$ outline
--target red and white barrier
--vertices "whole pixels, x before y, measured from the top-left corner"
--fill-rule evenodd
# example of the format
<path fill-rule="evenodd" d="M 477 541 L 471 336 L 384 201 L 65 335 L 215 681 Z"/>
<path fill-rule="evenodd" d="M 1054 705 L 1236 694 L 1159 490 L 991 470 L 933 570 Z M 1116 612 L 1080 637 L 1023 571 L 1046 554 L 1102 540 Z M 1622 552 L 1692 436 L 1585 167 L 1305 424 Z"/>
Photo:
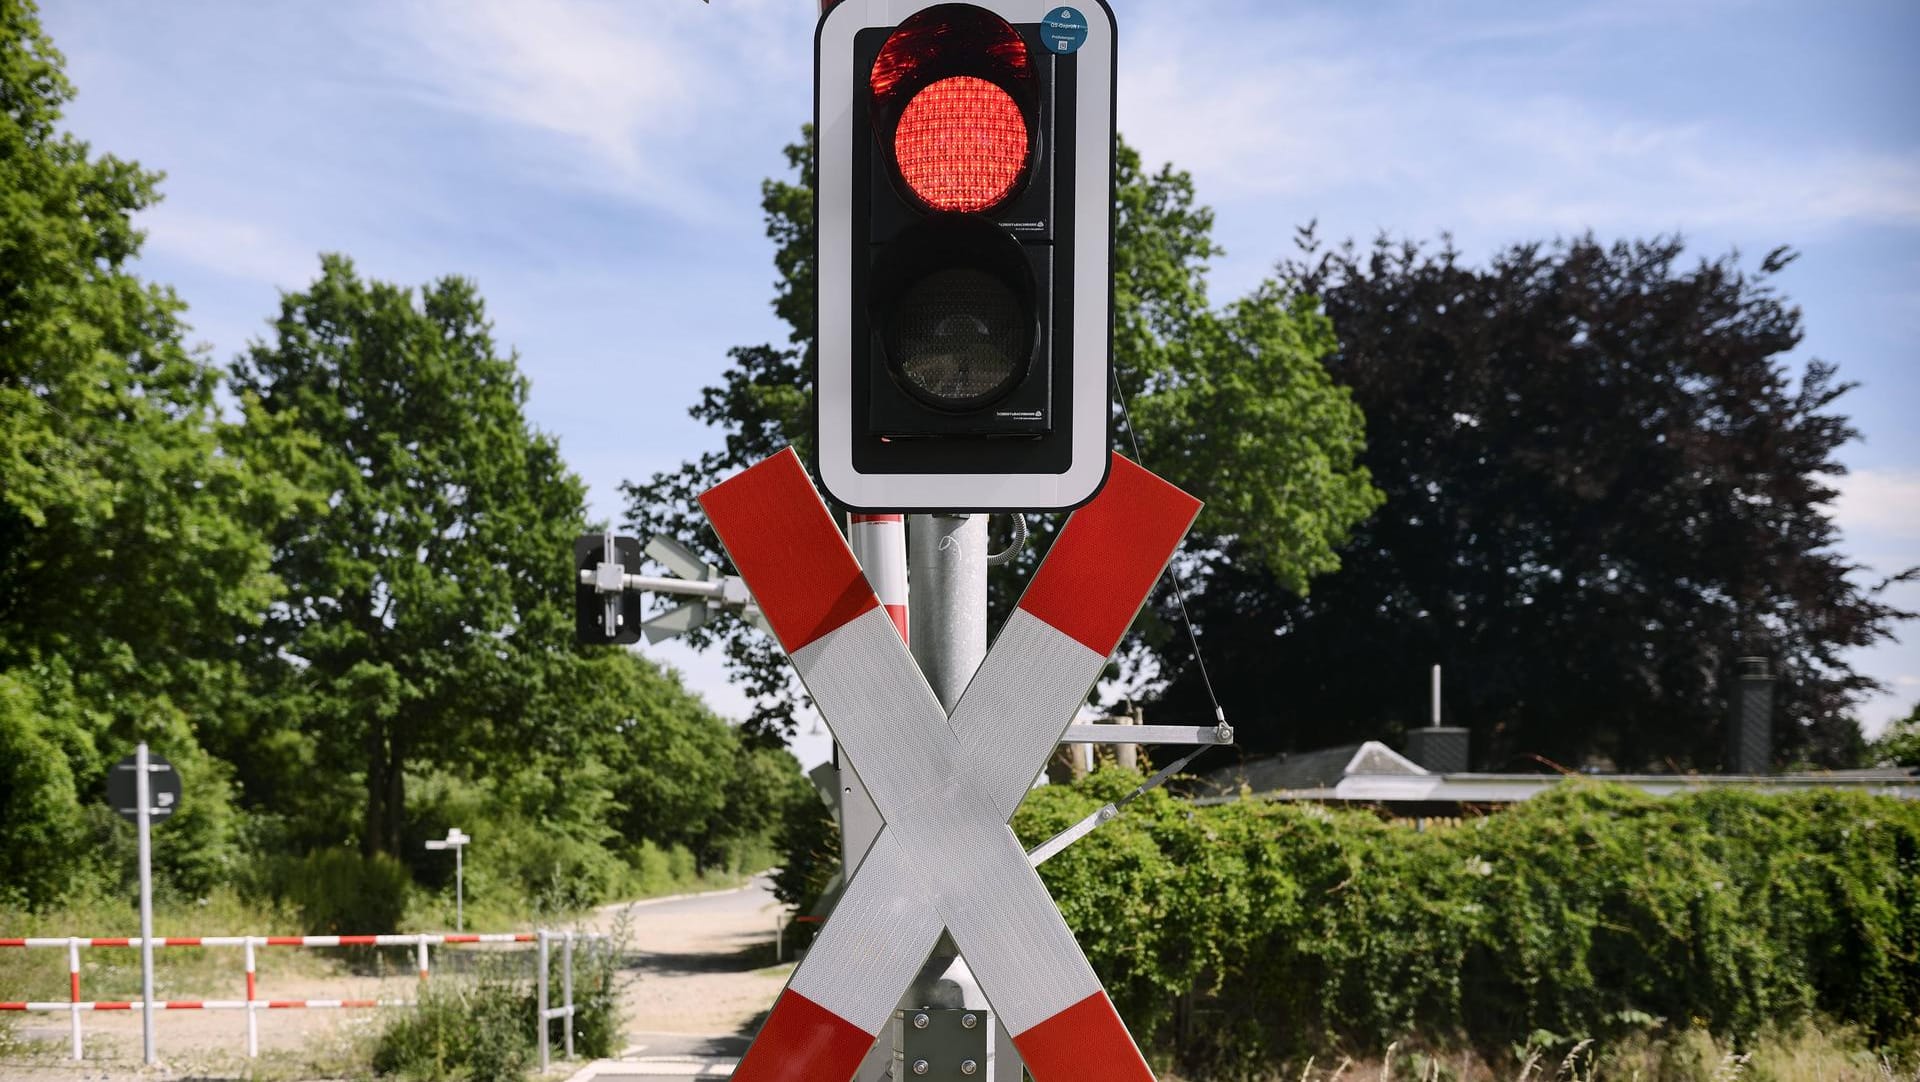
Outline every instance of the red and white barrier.
<path fill-rule="evenodd" d="M 246 1011 L 247 1056 L 258 1056 L 257 1012 L 265 1010 L 390 1008 L 415 1006 L 417 1001 L 394 999 L 259 999 L 257 992 L 256 953 L 258 947 L 321 947 L 374 946 L 415 948 L 419 981 L 430 979 L 430 945 L 534 943 L 538 945 L 541 1027 L 543 1048 L 546 1018 L 565 1017 L 570 1057 L 573 1004 L 571 964 L 574 941 L 604 941 L 605 935 L 542 931 L 535 933 L 486 933 L 260 936 L 154 937 L 153 948 L 244 948 L 245 999 L 155 1001 L 152 1006 L 158 1011 Z M 0 1001 L 0 1012 L 71 1013 L 72 1059 L 83 1059 L 82 1013 L 91 1012 L 144 1011 L 145 1001 L 90 1001 L 81 999 L 80 948 L 141 948 L 143 939 L 135 937 L 0 937 L 0 948 L 67 948 L 70 999 L 66 1001 Z M 565 938 L 565 1007 L 549 1011 L 546 1002 L 547 945 L 550 938 Z"/>

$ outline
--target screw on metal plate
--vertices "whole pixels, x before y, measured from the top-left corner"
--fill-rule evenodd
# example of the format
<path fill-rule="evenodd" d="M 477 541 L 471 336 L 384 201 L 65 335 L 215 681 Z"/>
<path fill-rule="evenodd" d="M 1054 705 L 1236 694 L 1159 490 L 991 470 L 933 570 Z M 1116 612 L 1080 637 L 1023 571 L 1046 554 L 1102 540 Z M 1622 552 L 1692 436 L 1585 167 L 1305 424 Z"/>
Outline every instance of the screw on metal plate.
<path fill-rule="evenodd" d="M 963 1016 L 961 1021 L 964 1028 L 971 1029 L 975 1028 L 978 1024 L 978 1017 L 970 1013 Z"/>
<path fill-rule="evenodd" d="M 917 1075 L 923 1075 L 927 1074 L 930 1068 L 930 1063 L 923 1059 L 915 1061 L 912 1067 L 913 1072 Z"/>
<path fill-rule="evenodd" d="M 1117 814 L 1117 808 L 1110 805 L 1104 807 L 1099 810 L 1098 817 L 1099 821 L 1103 823 L 1112 820 Z"/>
<path fill-rule="evenodd" d="M 919 1029 L 926 1029 L 930 1022 L 930 1017 L 924 1013 L 919 1013 L 914 1016 L 913 1021 L 914 1026 Z"/>
<path fill-rule="evenodd" d="M 977 1063 L 973 1060 L 969 1059 L 962 1062 L 960 1069 L 962 1074 L 970 1076 L 976 1073 L 977 1069 Z"/>

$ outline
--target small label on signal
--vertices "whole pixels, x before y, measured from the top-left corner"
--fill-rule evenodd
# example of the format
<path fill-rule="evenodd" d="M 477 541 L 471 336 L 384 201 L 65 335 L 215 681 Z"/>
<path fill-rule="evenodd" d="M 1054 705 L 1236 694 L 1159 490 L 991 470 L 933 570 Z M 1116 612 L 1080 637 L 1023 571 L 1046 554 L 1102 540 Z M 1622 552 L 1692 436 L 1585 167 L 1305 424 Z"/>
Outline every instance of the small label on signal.
<path fill-rule="evenodd" d="M 1051 10 L 1041 24 L 1041 37 L 1046 48 L 1055 54 L 1066 55 L 1077 51 L 1087 40 L 1089 24 L 1085 16 L 1077 9 L 1069 7 L 1059 7 Z"/>

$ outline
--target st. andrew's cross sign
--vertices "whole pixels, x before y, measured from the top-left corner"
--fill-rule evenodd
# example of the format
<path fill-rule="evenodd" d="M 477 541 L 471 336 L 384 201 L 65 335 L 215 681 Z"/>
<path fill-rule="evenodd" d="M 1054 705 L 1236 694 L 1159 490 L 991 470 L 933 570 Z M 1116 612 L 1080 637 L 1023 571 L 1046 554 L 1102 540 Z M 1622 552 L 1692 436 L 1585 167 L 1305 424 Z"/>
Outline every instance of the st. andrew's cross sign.
<path fill-rule="evenodd" d="M 758 464 L 702 495 L 702 506 L 886 823 L 733 1078 L 738 1082 L 835 1082 L 852 1076 L 946 927 L 1037 1082 L 1151 1082 L 1153 1076 L 1007 822 L 1049 757 L 1197 513 L 1199 501 L 1117 455 L 1103 492 L 1072 515 L 950 717 L 935 697 L 791 449 Z"/>

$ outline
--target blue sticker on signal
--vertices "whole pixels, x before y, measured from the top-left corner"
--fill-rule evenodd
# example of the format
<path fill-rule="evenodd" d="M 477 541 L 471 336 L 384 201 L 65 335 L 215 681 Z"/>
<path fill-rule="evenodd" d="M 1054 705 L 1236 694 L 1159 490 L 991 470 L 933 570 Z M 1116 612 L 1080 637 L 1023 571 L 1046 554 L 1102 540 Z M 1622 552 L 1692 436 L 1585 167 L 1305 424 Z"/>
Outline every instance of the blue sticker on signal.
<path fill-rule="evenodd" d="M 1040 32 L 1045 47 L 1053 53 L 1064 55 L 1073 53 L 1085 44 L 1089 31 L 1089 21 L 1079 10 L 1071 7 L 1060 7 L 1051 10 L 1041 22 Z"/>

